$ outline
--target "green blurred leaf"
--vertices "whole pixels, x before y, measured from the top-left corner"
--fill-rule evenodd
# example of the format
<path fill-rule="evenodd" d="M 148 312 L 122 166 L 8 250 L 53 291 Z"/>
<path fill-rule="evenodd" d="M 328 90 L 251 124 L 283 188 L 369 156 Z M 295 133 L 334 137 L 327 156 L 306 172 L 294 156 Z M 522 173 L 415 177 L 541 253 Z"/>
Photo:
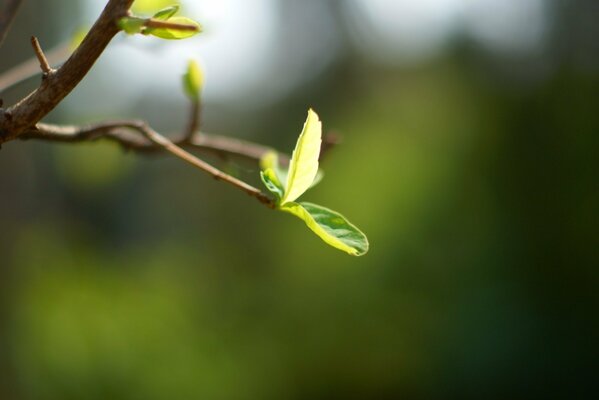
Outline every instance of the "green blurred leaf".
<path fill-rule="evenodd" d="M 306 202 L 298 203 L 290 202 L 280 206 L 280 210 L 294 215 L 303 220 L 309 228 L 325 242 L 330 245 L 353 256 L 360 256 L 366 254 L 369 248 L 368 238 L 357 227 L 352 224 L 343 216 L 336 212 L 321 206 Z"/>
<path fill-rule="evenodd" d="M 73 51 L 78 48 L 86 36 L 89 31 L 89 27 L 81 27 L 74 32 L 69 43 L 69 47 L 71 51 Z"/>
<path fill-rule="evenodd" d="M 203 74 L 198 64 L 195 60 L 190 60 L 185 74 L 183 76 L 183 84 L 184 90 L 186 94 L 191 100 L 195 101 L 199 101 L 200 95 L 201 90 L 203 85 Z"/>
<path fill-rule="evenodd" d="M 130 158 L 125 155 L 112 143 L 99 142 L 97 143 L 87 143 L 79 145 L 75 147 L 61 146 L 55 148 L 55 165 L 58 173 L 68 185 L 75 189 L 88 192 L 92 192 L 98 190 L 103 190 L 126 176 L 132 166 Z M 101 164 L 101 168 L 97 167 Z"/>
<path fill-rule="evenodd" d="M 164 22 L 181 25 L 186 27 L 190 26 L 195 29 L 182 28 L 180 29 L 174 28 L 153 28 L 144 30 L 144 34 L 149 34 L 163 39 L 172 40 L 176 40 L 185 39 L 193 36 L 202 31 L 201 25 L 195 21 L 189 18 L 179 16 L 181 17 L 173 17 Z"/>
<path fill-rule="evenodd" d="M 280 204 L 294 201 L 308 189 L 310 188 L 316 177 L 318 170 L 318 161 L 321 145 L 322 125 L 317 114 L 311 109 L 310 109 L 303 129 L 299 137 L 291 158 L 285 186 L 285 192 Z"/>
<path fill-rule="evenodd" d="M 152 19 L 165 21 L 172 17 L 179 11 L 180 7 L 177 5 L 172 5 L 174 6 L 167 7 L 155 13 L 152 17 Z"/>
<path fill-rule="evenodd" d="M 177 7 L 180 2 L 175 0 L 135 0 L 131 8 L 134 13 L 139 13 L 148 14 L 157 10 L 163 9 L 167 7 L 172 5 Z"/>
<path fill-rule="evenodd" d="M 136 17 L 124 17 L 118 20 L 118 27 L 128 34 L 133 35 L 133 34 L 142 33 L 144 30 L 144 25 L 146 21 L 145 19 Z"/>

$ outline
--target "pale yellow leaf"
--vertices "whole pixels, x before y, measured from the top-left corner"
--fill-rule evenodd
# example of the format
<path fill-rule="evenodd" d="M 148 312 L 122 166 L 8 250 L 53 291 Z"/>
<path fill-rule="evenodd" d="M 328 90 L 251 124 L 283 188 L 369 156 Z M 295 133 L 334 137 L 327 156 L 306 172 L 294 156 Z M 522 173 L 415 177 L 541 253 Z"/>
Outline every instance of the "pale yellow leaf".
<path fill-rule="evenodd" d="M 299 137 L 289 165 L 289 170 L 286 181 L 284 196 L 281 201 L 281 204 L 294 201 L 308 189 L 310 188 L 315 179 L 318 172 L 318 160 L 321 146 L 322 128 L 322 124 L 316 112 L 310 109 L 303 129 Z"/>

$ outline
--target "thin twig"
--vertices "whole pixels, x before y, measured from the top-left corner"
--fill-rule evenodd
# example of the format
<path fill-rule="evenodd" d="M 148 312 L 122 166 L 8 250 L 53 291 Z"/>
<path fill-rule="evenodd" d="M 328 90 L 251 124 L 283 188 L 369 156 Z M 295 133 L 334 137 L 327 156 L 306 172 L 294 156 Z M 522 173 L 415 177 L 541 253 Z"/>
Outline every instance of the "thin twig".
<path fill-rule="evenodd" d="M 0 93 L 3 91 L 39 74 L 39 66 L 37 57 L 33 55 L 33 57 L 23 62 L 0 74 Z M 50 65 L 57 65 L 66 59 L 71 54 L 71 46 L 69 41 L 51 49 L 46 53 L 46 57 Z"/>
<path fill-rule="evenodd" d="M 186 129 L 185 138 L 189 141 L 196 135 L 199 130 L 200 120 L 201 105 L 199 100 L 191 100 L 190 105 L 190 110 L 189 121 Z"/>
<path fill-rule="evenodd" d="M 38 39 L 33 35 L 30 40 L 31 40 L 31 44 L 34 50 L 35 55 L 39 62 L 41 70 L 45 74 L 49 74 L 53 71 L 42 49 Z"/>
<path fill-rule="evenodd" d="M 225 182 L 243 191 L 247 194 L 254 197 L 262 203 L 270 208 L 274 208 L 275 204 L 271 198 L 263 193 L 258 189 L 234 177 L 223 172 L 186 151 L 152 129 L 148 125 L 144 124 L 137 127 L 132 127 L 138 129 L 149 139 L 156 144 L 162 147 L 167 151 L 210 175 L 215 179 Z"/>
<path fill-rule="evenodd" d="M 132 134 L 126 128 L 132 125 L 141 125 L 141 121 L 109 121 L 100 123 L 82 126 L 39 123 L 33 128 L 20 135 L 18 139 L 29 140 L 40 140 L 52 142 L 75 143 L 98 140 L 103 138 L 117 143 L 125 149 L 143 153 L 150 153 L 160 151 L 161 147 L 141 136 Z M 262 156 L 273 149 L 262 145 L 233 138 L 201 132 L 197 132 L 190 138 L 184 137 L 172 141 L 179 146 L 205 151 L 219 155 L 236 156 L 251 161 L 259 161 Z"/>
<path fill-rule="evenodd" d="M 153 19 L 147 19 L 144 24 L 145 27 L 155 29 L 172 29 L 182 31 L 198 31 L 199 29 L 197 25 L 187 24 L 182 24 L 165 21 Z"/>
<path fill-rule="evenodd" d="M 22 0 L 4 0 L 4 6 L 0 10 L 0 48 L 5 38 L 15 17 L 17 13 L 18 9 L 22 2 Z"/>
<path fill-rule="evenodd" d="M 58 125 L 43 123 L 36 124 L 35 128 L 29 130 L 20 135 L 18 139 L 27 140 L 38 140 L 63 143 L 75 143 L 105 139 L 117 143 L 125 149 L 142 153 L 154 153 L 163 149 L 152 142 L 138 135 L 134 135 L 125 128 L 131 125 L 139 125 L 144 123 L 139 121 L 107 121 L 83 126 L 69 125 Z M 234 156 L 253 162 L 258 162 L 267 152 L 275 150 L 273 148 L 252 142 L 225 136 L 196 131 L 192 137 L 184 136 L 178 139 L 173 139 L 172 142 L 181 147 L 215 154 L 224 157 Z M 324 135 L 320 155 L 321 161 L 339 141 L 337 133 Z M 279 153 L 279 160 L 284 165 L 288 162 L 289 158 L 287 154 Z"/>

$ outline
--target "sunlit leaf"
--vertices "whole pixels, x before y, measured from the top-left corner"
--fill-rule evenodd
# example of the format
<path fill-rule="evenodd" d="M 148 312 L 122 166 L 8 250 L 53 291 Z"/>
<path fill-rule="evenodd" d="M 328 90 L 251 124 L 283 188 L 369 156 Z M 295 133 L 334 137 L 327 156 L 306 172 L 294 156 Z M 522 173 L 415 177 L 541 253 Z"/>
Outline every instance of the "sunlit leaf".
<path fill-rule="evenodd" d="M 177 5 L 172 5 L 172 6 L 164 8 L 157 12 L 152 16 L 152 19 L 159 20 L 167 20 L 175 15 L 178 11 L 180 7 Z"/>
<path fill-rule="evenodd" d="M 310 109 L 303 129 L 299 137 L 291 158 L 285 186 L 285 192 L 281 204 L 294 201 L 306 191 L 313 183 L 318 171 L 318 161 L 321 145 L 322 125 L 317 114 L 311 109 Z"/>
<path fill-rule="evenodd" d="M 143 32 L 163 39 L 176 40 L 189 38 L 195 35 L 201 31 L 201 25 L 192 19 L 185 17 L 173 17 L 165 21 L 170 23 L 185 26 L 186 28 L 181 27 L 179 29 L 175 27 L 171 28 L 157 28 L 147 29 Z M 193 29 L 188 29 L 187 26 L 193 27 Z"/>
<path fill-rule="evenodd" d="M 278 154 L 276 151 L 272 150 L 267 152 L 260 158 L 259 164 L 260 163 L 261 170 L 265 170 L 269 168 L 273 168 L 274 169 L 278 164 Z"/>
<path fill-rule="evenodd" d="M 275 150 L 267 152 L 261 159 L 260 162 L 260 166 L 263 171 L 269 168 L 273 169 L 275 173 L 275 178 L 277 178 L 279 183 L 282 182 L 286 182 L 288 174 L 288 168 L 282 167 L 279 161 L 279 155 Z M 309 188 L 316 186 L 323 179 L 324 175 L 323 170 L 319 169 L 312 183 Z M 283 186 L 281 183 L 280 185 L 282 188 Z"/>
<path fill-rule="evenodd" d="M 199 101 L 200 94 L 203 84 L 203 74 L 198 64 L 195 60 L 190 60 L 188 64 L 186 72 L 183 76 L 183 84 L 184 90 L 186 94 L 191 100 L 195 101 Z"/>
<path fill-rule="evenodd" d="M 309 228 L 325 242 L 330 245 L 353 256 L 360 256 L 366 254 L 369 248 L 368 238 L 357 227 L 352 224 L 343 216 L 336 212 L 321 206 L 305 202 L 299 203 L 289 202 L 282 205 L 279 209 L 294 215 L 303 220 Z"/>

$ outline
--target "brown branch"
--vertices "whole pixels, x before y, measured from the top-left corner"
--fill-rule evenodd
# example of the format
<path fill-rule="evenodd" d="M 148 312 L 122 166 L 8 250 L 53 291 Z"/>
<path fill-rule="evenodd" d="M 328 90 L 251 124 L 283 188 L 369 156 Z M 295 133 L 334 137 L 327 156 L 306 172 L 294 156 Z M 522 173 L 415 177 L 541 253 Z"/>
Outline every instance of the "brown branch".
<path fill-rule="evenodd" d="M 4 40 L 17 13 L 18 9 L 22 2 L 22 0 L 3 0 L 4 6 L 0 10 L 0 48 Z"/>
<path fill-rule="evenodd" d="M 117 24 L 119 18 L 126 16 L 133 0 L 109 0 L 100 16 L 77 49 L 65 63 L 54 73 L 48 76 L 36 90 L 12 107 L 0 112 L 0 144 L 18 137 L 22 132 L 36 124 L 68 95 L 86 75 L 112 39 L 119 31 Z"/>
<path fill-rule="evenodd" d="M 34 128 L 24 132 L 19 138 L 25 140 L 40 140 L 53 142 L 74 143 L 104 139 L 120 144 L 124 149 L 144 153 L 158 152 L 164 149 L 142 136 L 132 133 L 128 126 L 143 124 L 139 121 L 109 121 L 85 126 L 65 125 L 58 125 L 39 123 Z M 190 138 L 186 136 L 172 141 L 179 146 L 211 153 L 223 156 L 235 156 L 252 161 L 258 161 L 266 152 L 274 150 L 269 147 L 254 143 L 228 137 L 210 134 L 202 132 L 198 132 Z"/>
<path fill-rule="evenodd" d="M 46 75 L 50 74 L 53 71 L 42 49 L 38 39 L 33 35 L 30 40 L 31 40 L 31 44 L 34 50 L 35 55 L 39 62 L 42 72 Z"/>
<path fill-rule="evenodd" d="M 273 199 L 263 193 L 258 189 L 238 179 L 223 172 L 186 151 L 152 129 L 147 124 L 143 124 L 136 127 L 130 126 L 140 131 L 149 139 L 154 143 L 162 147 L 167 151 L 210 175 L 217 180 L 225 182 L 243 191 L 247 194 L 254 197 L 265 205 L 271 208 L 276 207 Z"/>
<path fill-rule="evenodd" d="M 200 122 L 201 105 L 199 100 L 191 100 L 190 105 L 190 112 L 188 124 L 186 130 L 185 136 L 188 140 L 192 140 L 194 135 L 198 134 Z"/>
<path fill-rule="evenodd" d="M 139 121 L 108 121 L 84 126 L 68 125 L 59 125 L 39 123 L 33 128 L 20 135 L 18 139 L 27 140 L 39 140 L 63 143 L 76 143 L 103 139 L 117 143 L 125 149 L 141 153 L 154 153 L 163 150 L 161 147 L 139 135 L 133 134 L 126 126 L 144 124 Z M 224 158 L 232 156 L 254 162 L 258 162 L 266 153 L 275 149 L 264 145 L 225 136 L 196 131 L 192 137 L 185 136 L 172 140 L 173 144 L 192 150 L 197 150 L 218 155 Z M 323 137 L 320 157 L 320 161 L 340 142 L 337 133 L 330 133 Z M 285 165 L 289 159 L 288 155 L 280 154 L 280 161 Z"/>
<path fill-rule="evenodd" d="M 73 126 L 62 126 L 38 123 L 35 129 L 23 133 L 19 139 L 40 139 L 61 142 L 80 142 L 105 138 L 121 144 L 124 148 L 139 151 L 155 151 L 160 150 L 169 152 L 209 174 L 218 180 L 224 181 L 254 197 L 267 206 L 274 207 L 273 200 L 256 188 L 221 171 L 193 155 L 154 130 L 144 121 L 128 120 L 126 121 L 117 121 L 81 127 Z M 235 154 L 257 159 L 269 149 L 259 145 L 251 144 L 220 137 L 211 145 L 206 143 L 202 144 L 194 143 L 187 138 L 183 138 L 181 142 L 190 147 L 208 150 L 223 154 Z M 131 131 L 143 134 L 143 136 L 135 135 Z M 202 138 L 209 137 L 202 133 Z M 215 146 L 216 142 L 220 147 Z"/>

